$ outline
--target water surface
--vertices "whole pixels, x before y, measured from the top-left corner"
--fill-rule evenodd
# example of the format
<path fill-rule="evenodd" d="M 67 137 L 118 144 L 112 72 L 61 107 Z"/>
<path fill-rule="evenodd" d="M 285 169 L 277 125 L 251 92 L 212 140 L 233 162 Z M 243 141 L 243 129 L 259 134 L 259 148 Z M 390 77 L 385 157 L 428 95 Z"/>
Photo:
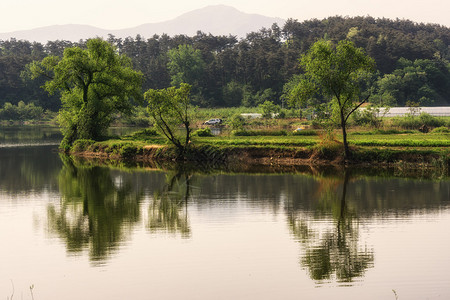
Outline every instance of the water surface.
<path fill-rule="evenodd" d="M 397 177 L 388 172 L 366 176 L 357 171 L 338 172 L 244 173 L 213 172 L 209 173 L 165 171 L 142 168 L 136 169 L 111 168 L 79 163 L 58 154 L 55 145 L 16 146 L 0 147 L 0 297 L 19 299 L 325 299 L 395 299 L 394 290 L 399 299 L 449 299 L 450 237 L 450 181 L 445 177 L 438 180 Z"/>

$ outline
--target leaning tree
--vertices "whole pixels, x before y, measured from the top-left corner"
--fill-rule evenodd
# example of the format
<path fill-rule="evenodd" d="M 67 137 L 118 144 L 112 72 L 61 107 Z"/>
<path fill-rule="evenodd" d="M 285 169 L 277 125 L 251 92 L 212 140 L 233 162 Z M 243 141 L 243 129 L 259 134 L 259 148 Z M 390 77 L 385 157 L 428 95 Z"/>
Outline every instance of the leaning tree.
<path fill-rule="evenodd" d="M 148 111 L 156 129 L 172 143 L 176 147 L 178 159 L 183 159 L 185 156 L 191 138 L 192 128 L 190 127 L 193 113 L 190 101 L 190 96 L 191 86 L 185 83 L 181 83 L 179 88 L 173 87 L 158 90 L 150 89 L 143 95 L 148 104 Z"/>

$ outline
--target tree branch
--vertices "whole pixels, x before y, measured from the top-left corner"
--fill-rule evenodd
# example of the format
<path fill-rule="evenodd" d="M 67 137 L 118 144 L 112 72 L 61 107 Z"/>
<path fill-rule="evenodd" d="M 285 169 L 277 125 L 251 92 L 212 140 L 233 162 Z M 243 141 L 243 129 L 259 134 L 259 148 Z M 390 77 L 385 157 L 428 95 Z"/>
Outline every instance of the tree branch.
<path fill-rule="evenodd" d="M 345 119 L 345 123 L 347 121 L 351 114 L 355 111 L 363 104 L 368 100 L 371 95 L 370 94 L 362 101 L 349 112 Z"/>

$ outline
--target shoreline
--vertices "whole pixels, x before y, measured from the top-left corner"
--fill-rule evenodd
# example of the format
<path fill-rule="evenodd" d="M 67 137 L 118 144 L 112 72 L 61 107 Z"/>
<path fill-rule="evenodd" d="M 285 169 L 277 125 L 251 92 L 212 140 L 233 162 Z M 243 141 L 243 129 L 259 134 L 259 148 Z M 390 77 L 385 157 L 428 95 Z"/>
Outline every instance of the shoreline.
<path fill-rule="evenodd" d="M 178 164 L 178 163 L 191 164 L 200 168 L 207 168 L 245 169 L 254 166 L 262 166 L 282 169 L 299 167 L 320 168 L 324 167 L 343 168 L 349 167 L 354 168 L 392 168 L 400 170 L 435 170 L 443 174 L 449 174 L 450 166 L 450 152 L 433 149 L 386 149 L 373 147 L 357 148 L 352 149 L 353 162 L 344 162 L 340 148 L 322 152 L 306 147 L 261 147 L 255 146 L 241 147 L 231 146 L 221 147 L 204 145 L 191 147 L 186 159 L 180 162 L 175 159 L 175 149 L 169 146 L 157 145 L 132 146 L 128 143 L 129 148 L 112 150 L 105 147 L 93 147 L 88 145 L 84 148 L 68 152 L 69 155 L 80 158 L 90 160 L 120 162 L 153 165 Z"/>

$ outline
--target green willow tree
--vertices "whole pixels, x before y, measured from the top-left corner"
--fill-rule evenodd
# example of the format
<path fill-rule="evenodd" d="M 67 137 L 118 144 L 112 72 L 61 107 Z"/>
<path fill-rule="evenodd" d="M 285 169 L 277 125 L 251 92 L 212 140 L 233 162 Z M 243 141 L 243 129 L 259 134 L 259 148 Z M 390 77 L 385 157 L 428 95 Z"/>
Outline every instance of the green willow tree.
<path fill-rule="evenodd" d="M 76 139 L 98 139 L 103 136 L 111 123 L 115 114 L 129 112 L 133 106 L 132 100 L 138 100 L 142 98 L 141 88 L 142 74 L 133 70 L 131 60 L 126 56 L 117 54 L 115 48 L 107 42 L 100 39 L 90 39 L 86 45 L 86 50 L 76 47 L 66 48 L 62 58 L 55 56 L 49 56 L 40 61 L 36 61 L 27 66 L 32 78 L 44 76 L 48 79 L 43 86 L 50 94 L 57 92 L 61 93 L 62 108 L 59 112 L 59 121 L 64 137 L 61 146 L 66 149 L 72 145 Z"/>
<path fill-rule="evenodd" d="M 291 97 L 305 103 L 315 95 L 320 94 L 327 100 L 332 101 L 337 106 L 339 123 L 342 129 L 343 141 L 346 161 L 350 158 L 350 152 L 347 139 L 347 121 L 352 113 L 368 100 L 370 94 L 364 97 L 361 83 L 367 75 L 375 71 L 375 61 L 366 54 L 362 48 L 356 48 L 352 41 L 342 40 L 335 46 L 329 41 L 319 40 L 301 57 L 300 64 L 304 71 L 304 77 L 300 79 L 298 84 L 291 92 Z"/>
<path fill-rule="evenodd" d="M 178 159 L 184 158 L 191 137 L 192 129 L 190 126 L 191 118 L 191 111 L 190 96 L 191 86 L 185 83 L 181 83 L 179 88 L 173 87 L 158 90 L 150 89 L 144 95 L 145 100 L 148 101 L 148 111 L 154 124 L 158 131 L 162 134 L 176 147 Z M 184 130 L 180 130 L 180 125 L 182 126 Z"/>

